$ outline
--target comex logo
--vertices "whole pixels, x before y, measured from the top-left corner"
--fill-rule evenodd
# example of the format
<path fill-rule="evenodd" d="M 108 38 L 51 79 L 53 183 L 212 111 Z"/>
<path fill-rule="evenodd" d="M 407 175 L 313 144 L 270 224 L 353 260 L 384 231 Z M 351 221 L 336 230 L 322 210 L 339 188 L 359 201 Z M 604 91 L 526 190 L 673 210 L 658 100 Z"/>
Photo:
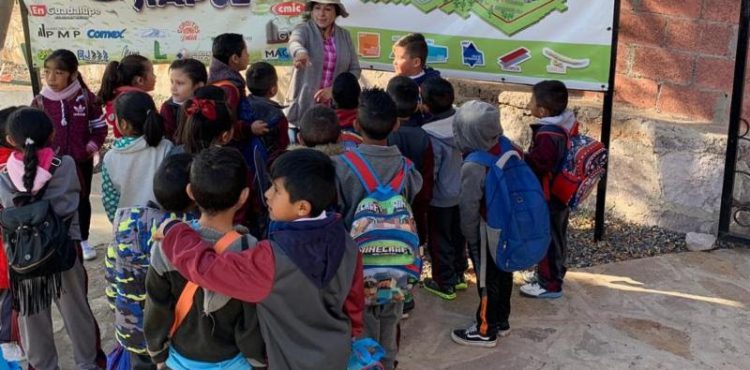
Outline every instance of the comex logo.
<path fill-rule="evenodd" d="M 96 30 L 92 29 L 87 31 L 87 37 L 94 39 L 120 39 L 124 38 L 124 34 L 126 31 L 126 29 L 119 30 Z"/>

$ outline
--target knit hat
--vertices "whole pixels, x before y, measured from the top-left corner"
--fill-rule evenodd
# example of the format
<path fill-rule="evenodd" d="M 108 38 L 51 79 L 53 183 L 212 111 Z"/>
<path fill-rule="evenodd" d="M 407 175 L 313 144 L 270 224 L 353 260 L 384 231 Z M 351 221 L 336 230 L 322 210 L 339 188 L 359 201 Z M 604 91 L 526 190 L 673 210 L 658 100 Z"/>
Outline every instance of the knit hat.
<path fill-rule="evenodd" d="M 484 151 L 488 150 L 498 143 L 499 137 L 504 133 L 500 121 L 499 111 L 495 106 L 488 103 L 476 100 L 465 102 L 456 112 L 453 123 L 454 140 L 460 149 L 464 152 L 468 152 L 478 150 Z"/>
<path fill-rule="evenodd" d="M 312 7 L 311 3 L 328 4 L 337 5 L 340 10 L 340 15 L 345 18 L 348 17 L 349 13 L 347 11 L 345 7 L 341 2 L 340 0 L 316 0 L 314 1 L 307 1 L 306 4 L 306 10 L 308 11 L 312 11 Z"/>

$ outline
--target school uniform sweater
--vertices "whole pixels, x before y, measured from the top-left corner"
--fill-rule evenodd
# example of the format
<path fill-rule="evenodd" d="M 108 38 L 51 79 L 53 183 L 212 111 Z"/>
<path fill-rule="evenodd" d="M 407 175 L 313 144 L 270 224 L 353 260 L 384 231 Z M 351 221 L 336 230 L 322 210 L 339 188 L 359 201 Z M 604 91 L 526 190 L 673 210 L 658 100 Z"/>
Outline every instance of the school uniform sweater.
<path fill-rule="evenodd" d="M 103 144 L 107 135 L 107 129 L 101 104 L 93 93 L 86 89 L 76 80 L 65 89 L 59 92 L 52 91 L 49 87 L 45 87 L 37 97 L 32 101 L 31 106 L 43 110 L 50 118 L 53 123 L 55 133 L 51 147 L 60 155 L 69 155 L 78 162 L 82 162 L 88 160 L 90 156 L 86 146 L 90 146 L 92 152 L 97 151 Z"/>
<path fill-rule="evenodd" d="M 206 289 L 198 289 L 193 299 L 193 304 L 188 314 L 170 339 L 168 334 L 175 317 L 175 306 L 187 281 L 174 267 L 160 245 L 156 244 L 152 249 L 151 262 L 146 279 L 146 290 L 147 294 L 144 322 L 144 329 L 149 353 L 156 364 L 167 360 L 169 346 L 173 347 L 179 354 L 192 360 L 213 363 L 229 360 L 241 353 L 255 367 L 265 365 L 265 352 L 256 310 L 256 305 L 240 301 Z M 232 243 L 224 253 L 235 254 L 256 244 L 258 240 L 249 234 L 245 234 Z M 214 244 L 224 235 L 214 230 L 203 228 L 197 231 L 198 239 L 210 245 Z M 235 283 L 245 280 L 237 279 Z M 237 231 L 247 232 L 241 229 Z"/>
<path fill-rule="evenodd" d="M 107 101 L 104 108 L 105 112 L 105 120 L 107 124 L 112 127 L 114 137 L 119 138 L 122 136 L 117 126 L 116 106 L 115 106 L 117 97 L 124 93 L 132 91 L 142 92 L 146 93 L 147 92 L 137 87 L 129 86 L 122 86 L 115 89 L 115 97 L 111 100 Z"/>
<path fill-rule="evenodd" d="M 183 276 L 205 288 L 245 301 L 258 303 L 258 313 L 263 337 L 267 345 L 268 366 L 272 369 L 345 369 L 348 360 L 352 338 L 361 335 L 364 298 L 362 274 L 362 260 L 355 245 L 337 214 L 329 213 L 317 218 L 290 222 L 273 222 L 270 227 L 270 238 L 240 253 L 217 254 L 210 243 L 203 242 L 197 233 L 184 223 L 172 223 L 166 230 L 162 248 L 165 256 Z"/>
<path fill-rule="evenodd" d="M 161 105 L 160 112 L 159 112 L 163 119 L 164 123 L 164 137 L 169 140 L 174 141 L 178 138 L 175 137 L 179 122 L 179 110 L 182 104 L 175 103 L 171 97 Z"/>

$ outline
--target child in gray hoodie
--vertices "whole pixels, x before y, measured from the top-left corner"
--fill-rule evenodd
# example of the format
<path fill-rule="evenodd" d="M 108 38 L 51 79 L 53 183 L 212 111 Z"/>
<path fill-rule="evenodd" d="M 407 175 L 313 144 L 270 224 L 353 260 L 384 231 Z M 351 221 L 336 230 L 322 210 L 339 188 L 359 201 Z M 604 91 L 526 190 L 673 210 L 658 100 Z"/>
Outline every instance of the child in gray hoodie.
<path fill-rule="evenodd" d="M 434 157 L 434 185 L 428 215 L 428 244 L 432 265 L 432 278 L 424 280 L 424 288 L 431 293 L 447 300 L 456 299 L 456 290 L 468 288 L 463 275 L 468 266 L 465 249 L 465 240 L 460 230 L 459 201 L 462 161 L 462 154 L 455 142 L 452 127 L 456 111 L 453 107 L 454 97 L 454 90 L 450 82 L 441 77 L 427 79 L 422 85 L 421 92 L 423 105 L 430 114 L 431 120 L 422 127 L 431 139 Z"/>
<path fill-rule="evenodd" d="M 452 341 L 463 345 L 483 347 L 496 347 L 497 337 L 509 334 L 510 329 L 508 321 L 510 310 L 510 300 L 513 284 L 513 274 L 498 269 L 495 262 L 489 257 L 482 259 L 482 255 L 491 256 L 488 243 L 485 215 L 483 211 L 485 179 L 487 175 L 487 168 L 477 163 L 464 162 L 461 168 L 461 188 L 459 204 L 462 232 L 467 241 L 470 257 L 480 280 L 478 285 L 480 298 L 480 302 L 476 315 L 476 322 L 467 328 L 457 329 L 452 332 Z M 453 120 L 453 130 L 455 143 L 465 155 L 474 151 L 484 151 L 496 155 L 500 154 L 499 139 L 503 132 L 499 119 L 499 112 L 497 108 L 487 103 L 478 101 L 469 101 L 458 110 Z M 486 253 L 481 253 L 483 247 Z"/>

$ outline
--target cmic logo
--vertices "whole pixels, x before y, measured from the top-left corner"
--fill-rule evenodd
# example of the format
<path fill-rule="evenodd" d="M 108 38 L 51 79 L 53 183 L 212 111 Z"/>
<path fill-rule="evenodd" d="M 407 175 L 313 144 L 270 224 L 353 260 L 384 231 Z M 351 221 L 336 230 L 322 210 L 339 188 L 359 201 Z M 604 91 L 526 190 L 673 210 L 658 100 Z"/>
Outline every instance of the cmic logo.
<path fill-rule="evenodd" d="M 87 31 L 87 37 L 94 39 L 120 39 L 124 38 L 124 34 L 126 31 L 126 29 L 119 30 L 96 30 L 92 29 Z"/>

